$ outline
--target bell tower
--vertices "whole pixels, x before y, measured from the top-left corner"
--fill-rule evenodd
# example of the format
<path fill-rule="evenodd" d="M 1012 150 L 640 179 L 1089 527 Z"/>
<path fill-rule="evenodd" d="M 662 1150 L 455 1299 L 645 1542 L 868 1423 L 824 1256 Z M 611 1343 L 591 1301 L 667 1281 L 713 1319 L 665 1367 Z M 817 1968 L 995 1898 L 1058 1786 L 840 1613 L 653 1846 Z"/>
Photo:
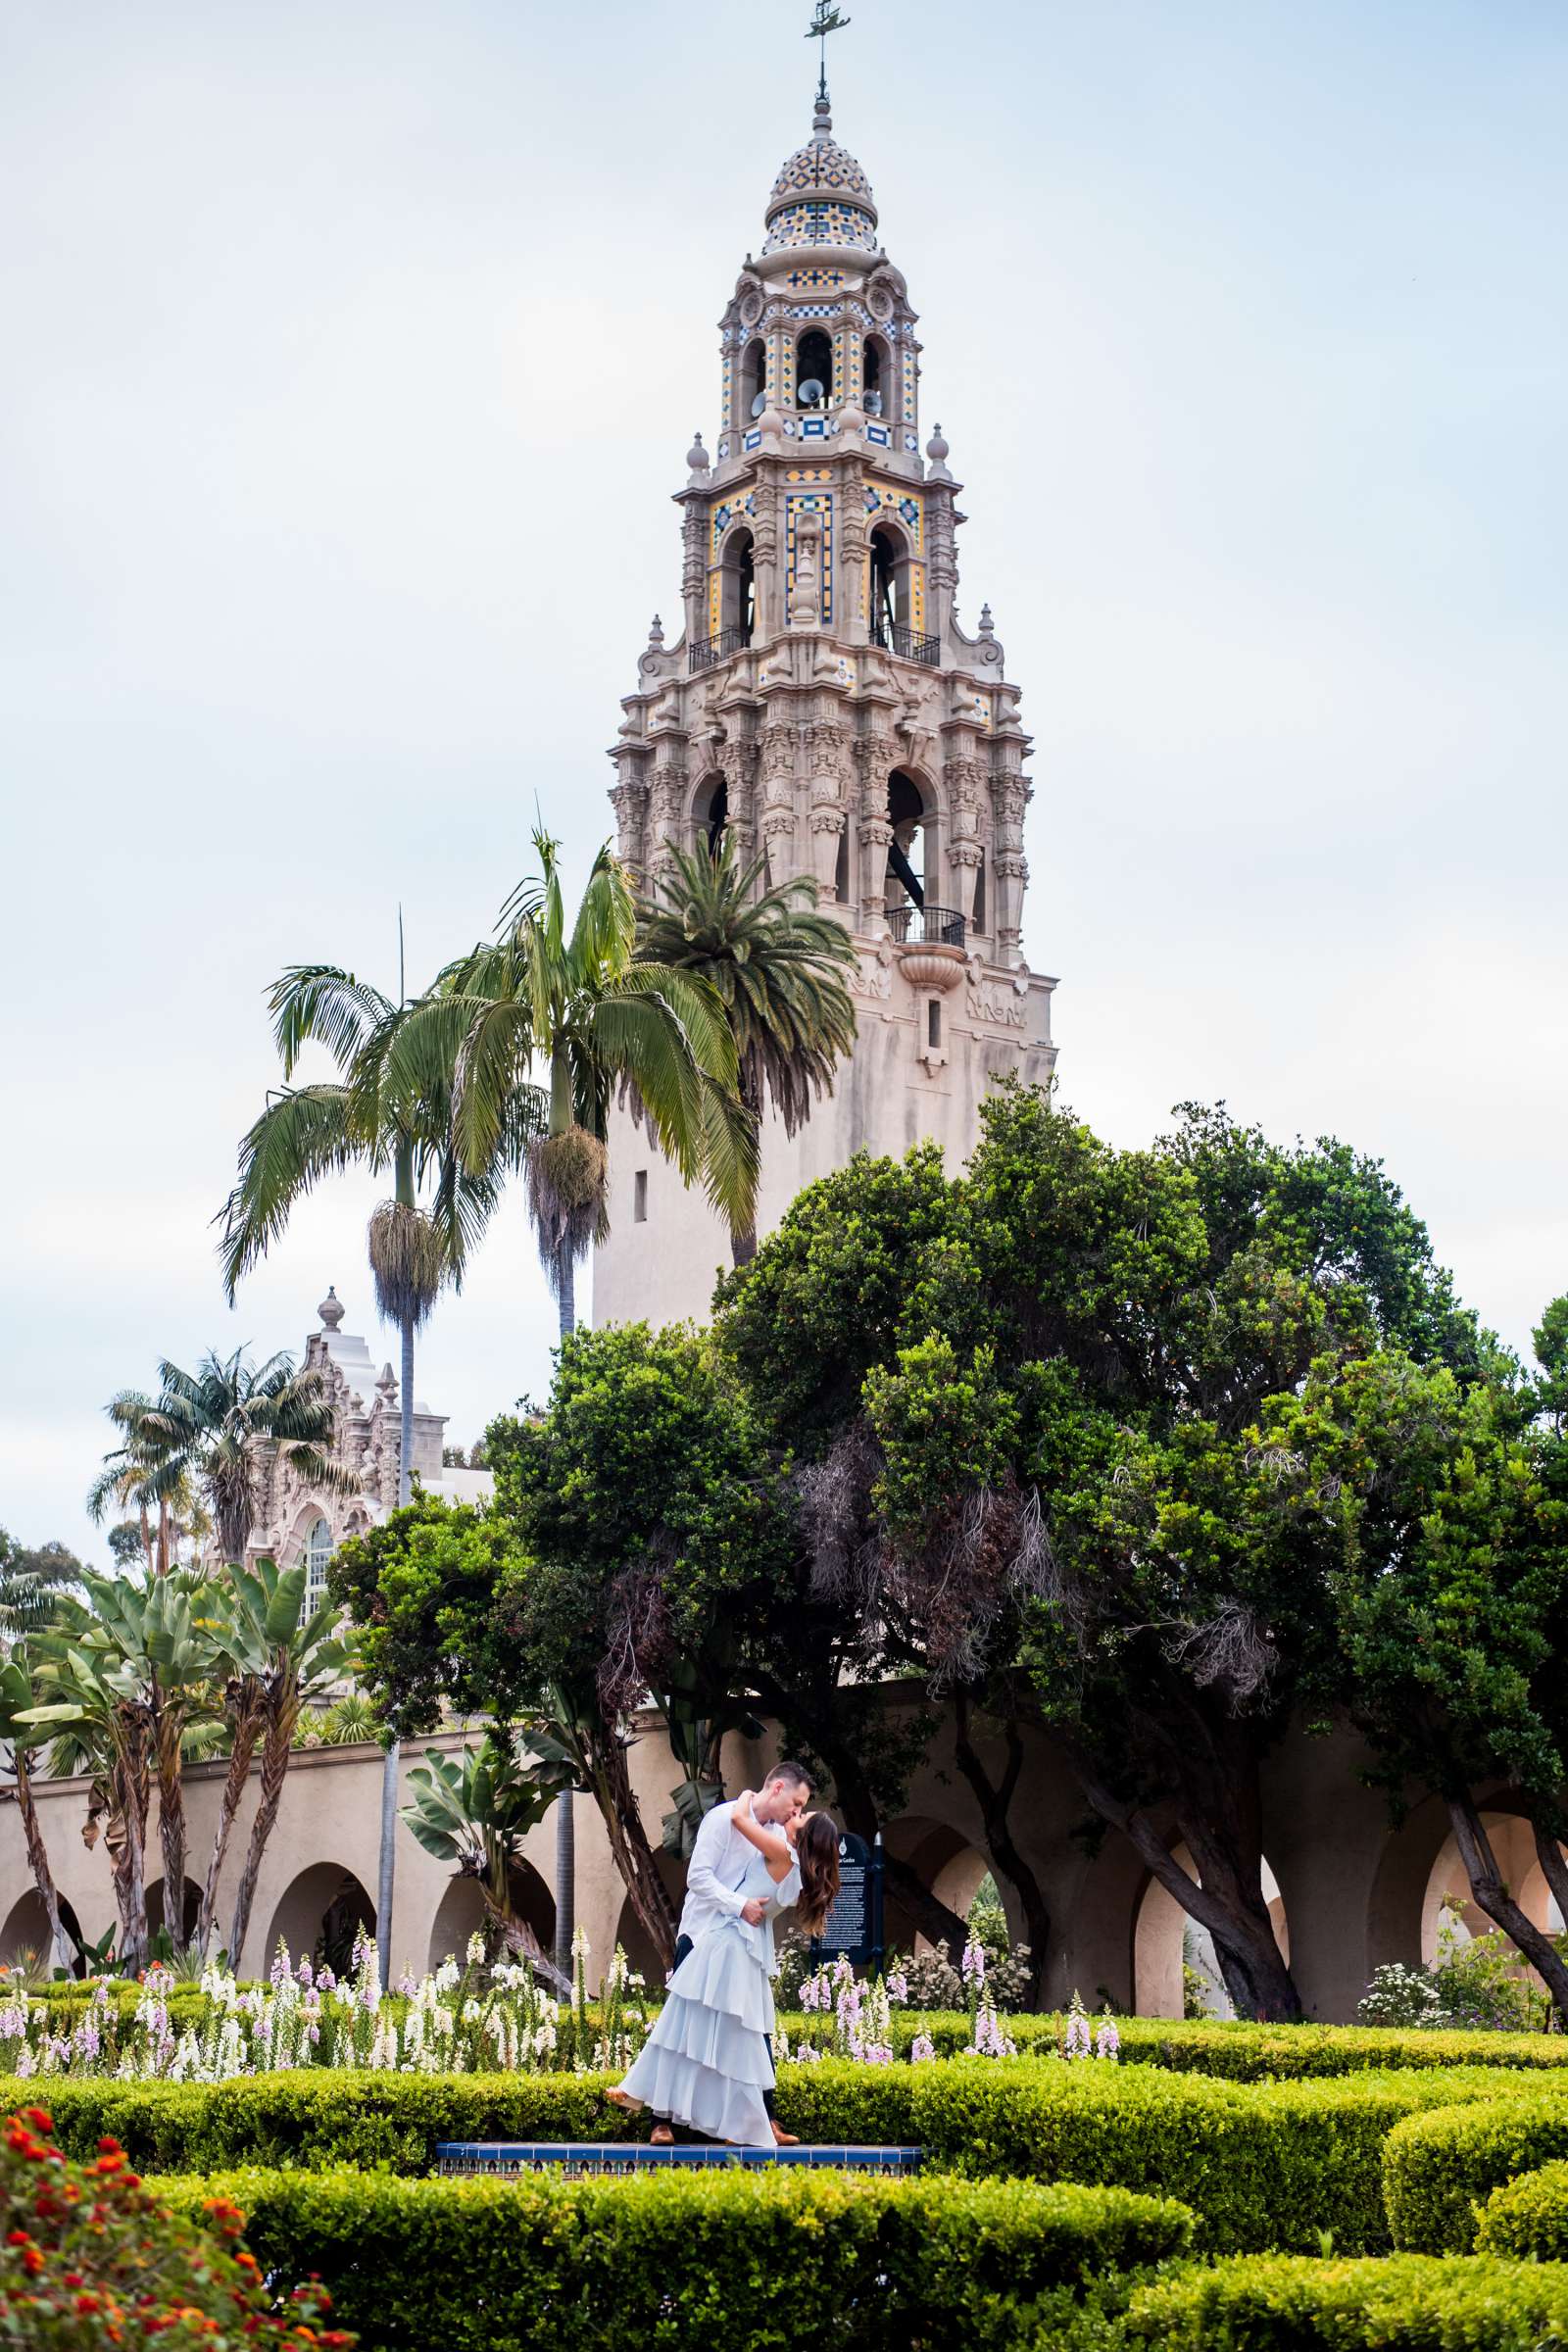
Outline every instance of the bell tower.
<path fill-rule="evenodd" d="M 711 457 L 698 433 L 676 502 L 682 513 L 682 628 L 672 644 L 656 616 L 612 753 L 619 855 L 643 887 L 654 890 L 672 851 L 731 830 L 744 857 L 765 856 L 768 882 L 808 876 L 856 940 L 858 1037 L 833 1090 L 792 1139 L 770 1116 L 763 1132 L 759 1232 L 765 1235 L 801 1188 L 861 1151 L 899 1155 L 925 1136 L 938 1138 L 955 1172 L 977 1140 L 979 1103 L 1002 1073 L 1041 1082 L 1052 1073 L 1051 979 L 1030 972 L 1021 955 L 1028 740 L 988 606 L 971 638 L 956 620 L 958 493 L 940 426 L 920 445 L 920 344 L 906 279 L 882 246 L 873 192 L 859 162 L 835 140 L 824 74 L 808 141 L 785 161 L 767 201 L 760 257 L 748 255 L 720 322 L 718 421 Z M 623 1111 L 611 1135 L 611 1234 L 595 1255 L 594 1322 L 706 1316 L 714 1271 L 730 1262 L 728 1236 L 698 1190 L 688 1191 Z"/>

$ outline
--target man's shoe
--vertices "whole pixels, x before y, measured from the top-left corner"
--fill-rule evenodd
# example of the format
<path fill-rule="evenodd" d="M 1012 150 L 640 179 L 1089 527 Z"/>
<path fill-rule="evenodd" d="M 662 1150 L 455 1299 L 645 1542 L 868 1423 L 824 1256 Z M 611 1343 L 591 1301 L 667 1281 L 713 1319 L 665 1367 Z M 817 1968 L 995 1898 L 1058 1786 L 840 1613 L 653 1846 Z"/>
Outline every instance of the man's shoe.
<path fill-rule="evenodd" d="M 657 2146 L 669 2146 L 674 2144 L 674 2134 L 667 2124 L 660 2124 L 655 2127 L 650 2136 L 650 2144 Z"/>
<path fill-rule="evenodd" d="M 783 2130 L 775 2120 L 769 2119 L 774 2142 L 779 2146 L 796 2146 L 800 2144 L 799 2135 L 790 2133 Z"/>

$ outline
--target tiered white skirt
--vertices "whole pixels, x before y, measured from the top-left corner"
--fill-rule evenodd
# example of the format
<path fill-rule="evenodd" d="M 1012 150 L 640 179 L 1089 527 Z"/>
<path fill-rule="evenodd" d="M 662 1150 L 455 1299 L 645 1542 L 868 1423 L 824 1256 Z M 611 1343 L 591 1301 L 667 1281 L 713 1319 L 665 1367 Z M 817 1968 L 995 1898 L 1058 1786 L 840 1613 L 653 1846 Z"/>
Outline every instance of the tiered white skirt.
<path fill-rule="evenodd" d="M 770 2145 L 773 2138 L 762 2095 L 775 2082 L 768 2040 L 775 2020 L 771 1986 L 760 1953 L 742 1922 L 728 1921 L 706 1932 L 672 1978 L 666 2001 L 648 2041 L 621 2085 L 624 2094 L 673 2122 L 715 2139 L 748 2145 Z"/>

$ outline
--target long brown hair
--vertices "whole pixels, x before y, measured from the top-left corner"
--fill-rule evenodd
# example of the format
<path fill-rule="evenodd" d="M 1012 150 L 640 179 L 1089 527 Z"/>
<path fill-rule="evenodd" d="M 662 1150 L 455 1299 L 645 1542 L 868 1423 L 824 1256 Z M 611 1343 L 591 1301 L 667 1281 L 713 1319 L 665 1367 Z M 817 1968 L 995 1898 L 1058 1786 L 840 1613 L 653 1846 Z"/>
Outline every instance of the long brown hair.
<path fill-rule="evenodd" d="M 803 1888 L 796 1906 L 796 1923 L 806 1935 L 814 1936 L 821 1932 L 840 1887 L 839 1838 L 837 1827 L 827 1814 L 819 1812 L 808 1816 L 800 1829 L 797 1850 Z"/>

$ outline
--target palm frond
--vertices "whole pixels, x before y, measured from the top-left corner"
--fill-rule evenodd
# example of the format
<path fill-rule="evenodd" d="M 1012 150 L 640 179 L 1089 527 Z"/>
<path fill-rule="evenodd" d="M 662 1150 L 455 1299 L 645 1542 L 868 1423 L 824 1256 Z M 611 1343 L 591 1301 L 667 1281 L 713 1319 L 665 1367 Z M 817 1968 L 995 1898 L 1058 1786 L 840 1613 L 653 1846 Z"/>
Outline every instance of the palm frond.
<path fill-rule="evenodd" d="M 383 995 L 341 967 L 315 963 L 290 967 L 272 984 L 268 1004 L 274 1019 L 274 1035 L 285 1077 L 289 1077 L 306 1043 L 313 1040 L 324 1045 L 342 1070 L 355 1060 L 370 1035 L 395 1008 Z"/>

